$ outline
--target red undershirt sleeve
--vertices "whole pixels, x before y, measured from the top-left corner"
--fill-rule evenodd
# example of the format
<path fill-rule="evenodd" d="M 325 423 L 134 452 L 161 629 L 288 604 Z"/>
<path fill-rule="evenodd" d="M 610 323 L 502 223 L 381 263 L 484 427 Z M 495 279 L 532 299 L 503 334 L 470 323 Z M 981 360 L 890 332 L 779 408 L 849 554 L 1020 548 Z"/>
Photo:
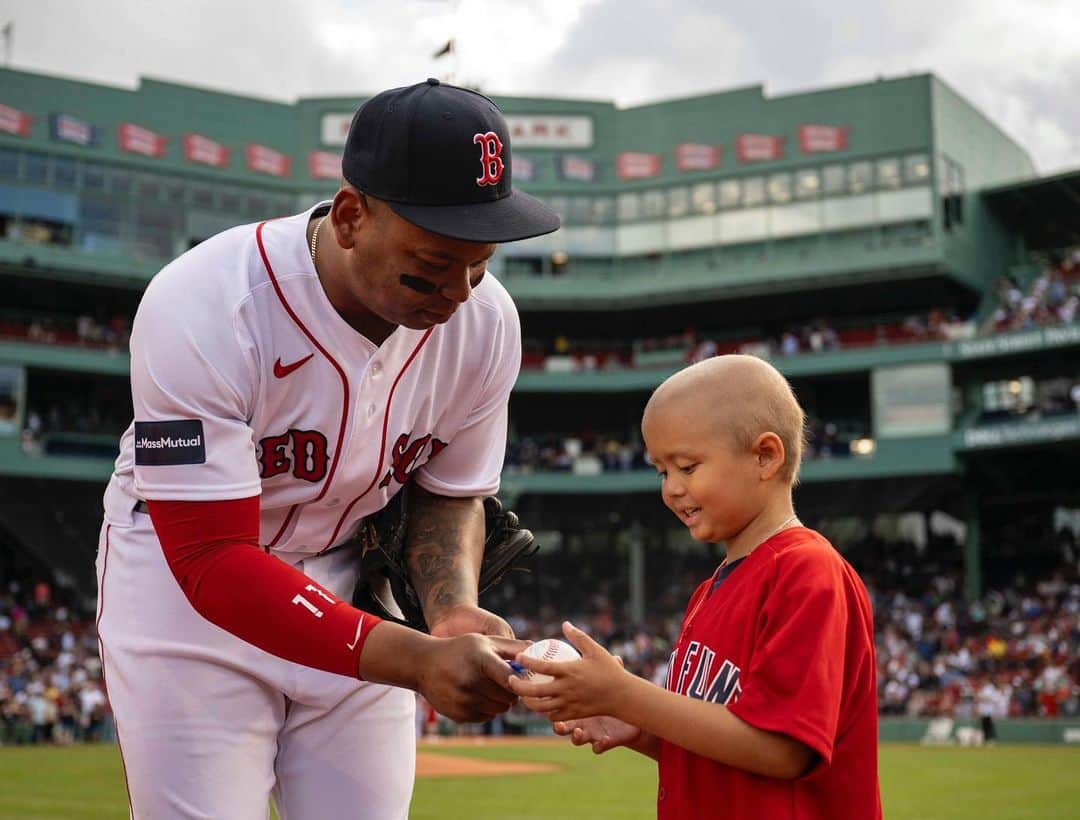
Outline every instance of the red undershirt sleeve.
<path fill-rule="evenodd" d="M 359 658 L 368 633 L 381 621 L 377 616 L 361 611 L 344 602 L 298 570 L 264 552 L 259 545 L 259 496 L 221 501 L 147 501 L 150 515 L 169 567 L 193 608 L 210 622 L 265 651 L 295 663 L 356 678 Z"/>

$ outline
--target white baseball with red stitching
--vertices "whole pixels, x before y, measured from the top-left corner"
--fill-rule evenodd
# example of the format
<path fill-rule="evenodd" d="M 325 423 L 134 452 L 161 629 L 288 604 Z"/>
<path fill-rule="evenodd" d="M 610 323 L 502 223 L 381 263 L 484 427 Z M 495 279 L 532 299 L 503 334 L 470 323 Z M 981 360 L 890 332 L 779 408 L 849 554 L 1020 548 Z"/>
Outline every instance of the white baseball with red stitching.
<path fill-rule="evenodd" d="M 580 655 L 576 649 L 567 642 L 557 639 L 546 639 L 532 643 L 523 653 L 525 656 L 549 662 L 565 662 L 580 659 Z M 553 680 L 552 676 L 533 672 L 529 672 L 527 677 L 536 682 L 547 682 Z"/>

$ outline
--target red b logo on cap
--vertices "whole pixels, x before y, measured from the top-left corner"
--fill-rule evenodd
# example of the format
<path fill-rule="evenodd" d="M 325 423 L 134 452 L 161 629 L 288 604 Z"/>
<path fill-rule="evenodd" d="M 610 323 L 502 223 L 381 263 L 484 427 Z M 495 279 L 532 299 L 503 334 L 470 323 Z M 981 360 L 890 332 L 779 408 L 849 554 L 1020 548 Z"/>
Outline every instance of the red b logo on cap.
<path fill-rule="evenodd" d="M 500 180 L 504 170 L 504 164 L 501 158 L 501 153 L 503 149 L 503 145 L 498 135 L 492 131 L 484 133 L 477 133 L 474 137 L 474 144 L 479 144 L 481 148 L 482 175 L 475 180 L 479 186 L 496 185 Z"/>

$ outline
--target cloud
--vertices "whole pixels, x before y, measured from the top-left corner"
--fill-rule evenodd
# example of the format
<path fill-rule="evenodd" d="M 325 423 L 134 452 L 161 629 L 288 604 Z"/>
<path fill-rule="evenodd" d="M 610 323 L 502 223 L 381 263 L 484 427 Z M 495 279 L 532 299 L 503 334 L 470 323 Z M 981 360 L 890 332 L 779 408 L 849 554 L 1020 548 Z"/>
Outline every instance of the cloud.
<path fill-rule="evenodd" d="M 499 0 L 400 0 L 396 3 L 336 0 L 264 0 L 257 4 L 191 0 L 183 4 L 132 3 L 127 0 L 37 0 L 0 15 L 16 20 L 13 66 L 129 87 L 145 76 L 278 99 L 306 96 L 356 96 L 452 71 L 457 79 L 499 94 L 607 99 L 626 105 L 756 84 L 775 94 L 925 71 L 935 72 L 1028 148 L 1043 172 L 1080 165 L 1080 22 L 1075 0 L 908 0 L 904 3 L 867 3 L 862 0 L 761 0 L 743 4 L 690 0 Z M 451 36 L 458 46 L 455 56 L 434 61 L 431 54 Z"/>

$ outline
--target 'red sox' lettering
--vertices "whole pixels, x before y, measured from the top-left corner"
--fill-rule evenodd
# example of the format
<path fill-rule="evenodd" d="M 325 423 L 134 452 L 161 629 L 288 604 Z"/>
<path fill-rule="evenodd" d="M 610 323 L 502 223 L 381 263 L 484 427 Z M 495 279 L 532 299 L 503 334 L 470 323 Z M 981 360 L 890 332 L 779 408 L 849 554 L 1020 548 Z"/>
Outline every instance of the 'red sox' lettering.
<path fill-rule="evenodd" d="M 258 457 L 261 479 L 288 473 L 299 479 L 314 483 L 321 481 L 326 475 L 329 461 L 327 437 L 319 431 L 291 429 L 284 434 L 266 437 L 260 440 L 258 447 Z"/>
<path fill-rule="evenodd" d="M 385 488 L 394 480 L 403 485 L 415 469 L 438 455 L 449 444 L 429 434 L 410 441 L 410 434 L 400 434 L 391 449 L 391 464 L 388 471 L 379 484 L 379 488 Z M 430 443 L 430 452 L 424 462 L 419 461 Z"/>

